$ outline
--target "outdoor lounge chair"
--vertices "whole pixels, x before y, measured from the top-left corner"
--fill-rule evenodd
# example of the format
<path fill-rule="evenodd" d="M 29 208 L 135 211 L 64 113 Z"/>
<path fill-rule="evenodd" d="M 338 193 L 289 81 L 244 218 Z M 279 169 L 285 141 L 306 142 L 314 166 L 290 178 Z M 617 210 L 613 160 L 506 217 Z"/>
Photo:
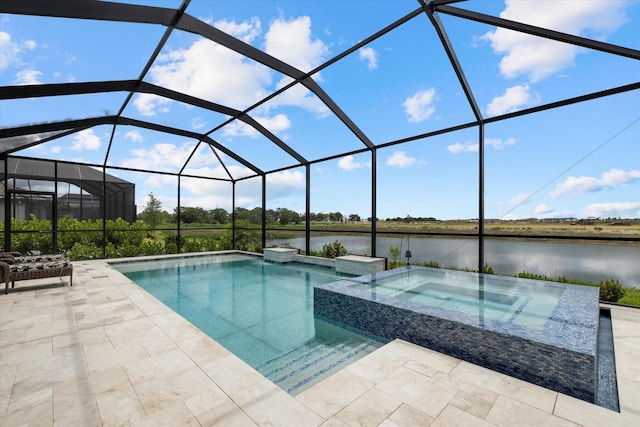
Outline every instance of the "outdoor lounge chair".
<path fill-rule="evenodd" d="M 69 285 L 72 286 L 72 280 L 73 266 L 68 260 L 65 255 L 44 255 L 25 257 L 17 256 L 12 256 L 11 254 L 3 253 L 0 258 L 0 271 L 2 275 L 2 279 L 5 283 L 5 294 L 8 294 L 9 282 L 11 282 L 11 288 L 15 287 L 15 282 L 17 281 L 55 277 L 69 276 Z"/>

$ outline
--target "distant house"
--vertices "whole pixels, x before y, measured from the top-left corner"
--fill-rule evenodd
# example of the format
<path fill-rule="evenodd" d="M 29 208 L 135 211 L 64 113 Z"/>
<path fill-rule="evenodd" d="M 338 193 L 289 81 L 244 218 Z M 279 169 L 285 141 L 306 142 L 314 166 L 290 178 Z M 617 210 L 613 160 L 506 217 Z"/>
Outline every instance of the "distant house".
<path fill-rule="evenodd" d="M 135 184 L 108 174 L 89 166 L 35 159 L 11 158 L 7 160 L 7 170 L 5 174 L 0 175 L 0 184 L 4 189 L 5 198 L 0 199 L 0 212 L 5 213 L 6 197 L 10 200 L 10 217 L 17 219 L 28 219 L 33 215 L 39 219 L 48 219 L 68 217 L 82 219 L 96 219 L 103 218 L 102 194 L 104 189 L 104 219 L 121 218 L 133 223 L 136 219 Z"/>

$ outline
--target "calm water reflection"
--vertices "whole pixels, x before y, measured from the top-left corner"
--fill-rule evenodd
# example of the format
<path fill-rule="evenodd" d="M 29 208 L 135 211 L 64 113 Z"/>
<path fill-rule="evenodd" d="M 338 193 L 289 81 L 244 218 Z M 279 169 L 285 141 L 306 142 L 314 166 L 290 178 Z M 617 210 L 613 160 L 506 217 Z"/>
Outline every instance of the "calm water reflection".
<path fill-rule="evenodd" d="M 640 246 L 606 245 L 590 245 L 572 243 L 530 242 L 498 240 L 485 240 L 485 262 L 492 267 L 496 274 L 511 275 L 524 271 L 555 277 L 564 276 L 572 278 L 596 281 L 608 278 L 615 278 L 627 287 L 640 287 Z M 377 256 L 388 257 L 390 246 L 399 246 L 403 257 L 408 247 L 412 253 L 411 263 L 422 263 L 434 261 L 443 267 L 477 269 L 478 259 L 477 255 L 478 245 L 476 240 L 440 238 L 417 238 L 412 236 L 409 240 L 397 238 L 378 238 L 376 252 Z M 360 236 L 332 235 L 311 238 L 311 249 L 319 251 L 324 244 L 339 240 L 352 254 L 372 254 L 370 237 Z M 304 248 L 304 238 L 275 240 L 276 244 Z"/>

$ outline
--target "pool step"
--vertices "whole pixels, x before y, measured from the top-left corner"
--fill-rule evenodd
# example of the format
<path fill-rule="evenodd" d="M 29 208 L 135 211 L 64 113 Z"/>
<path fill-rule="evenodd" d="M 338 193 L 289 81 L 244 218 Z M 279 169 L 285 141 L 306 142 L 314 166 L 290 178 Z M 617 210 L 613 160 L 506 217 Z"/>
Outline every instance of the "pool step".
<path fill-rule="evenodd" d="M 371 343 L 354 340 L 343 341 L 323 340 L 315 338 L 291 350 L 261 364 L 257 369 L 262 374 L 290 394 L 295 395 L 333 373 L 341 369 L 352 362 L 355 357 L 359 358 L 369 353 L 379 347 Z"/>

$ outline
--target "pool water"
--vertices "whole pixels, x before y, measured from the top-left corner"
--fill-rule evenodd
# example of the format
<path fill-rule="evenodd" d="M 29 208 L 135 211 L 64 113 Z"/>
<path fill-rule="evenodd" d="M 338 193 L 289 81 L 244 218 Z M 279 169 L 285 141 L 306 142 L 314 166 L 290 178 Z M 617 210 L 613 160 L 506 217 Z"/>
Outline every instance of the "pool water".
<path fill-rule="evenodd" d="M 136 262 L 112 263 L 115 268 L 289 393 L 296 394 L 379 347 L 382 343 L 313 318 L 313 286 L 345 278 L 332 269 L 298 263 L 279 264 L 266 262 L 260 257 L 240 254 L 173 258 Z"/>
<path fill-rule="evenodd" d="M 536 329 L 542 329 L 555 309 L 566 288 L 543 282 L 536 283 L 523 280 L 503 279 L 498 276 L 492 276 L 490 280 L 485 280 L 485 276 L 467 274 L 463 272 L 436 270 L 414 270 L 403 271 L 391 277 L 375 278 L 366 283 L 358 283 L 351 286 L 354 290 L 364 290 L 370 292 L 373 297 L 389 297 L 471 315 L 481 315 L 483 319 L 510 323 Z"/>

